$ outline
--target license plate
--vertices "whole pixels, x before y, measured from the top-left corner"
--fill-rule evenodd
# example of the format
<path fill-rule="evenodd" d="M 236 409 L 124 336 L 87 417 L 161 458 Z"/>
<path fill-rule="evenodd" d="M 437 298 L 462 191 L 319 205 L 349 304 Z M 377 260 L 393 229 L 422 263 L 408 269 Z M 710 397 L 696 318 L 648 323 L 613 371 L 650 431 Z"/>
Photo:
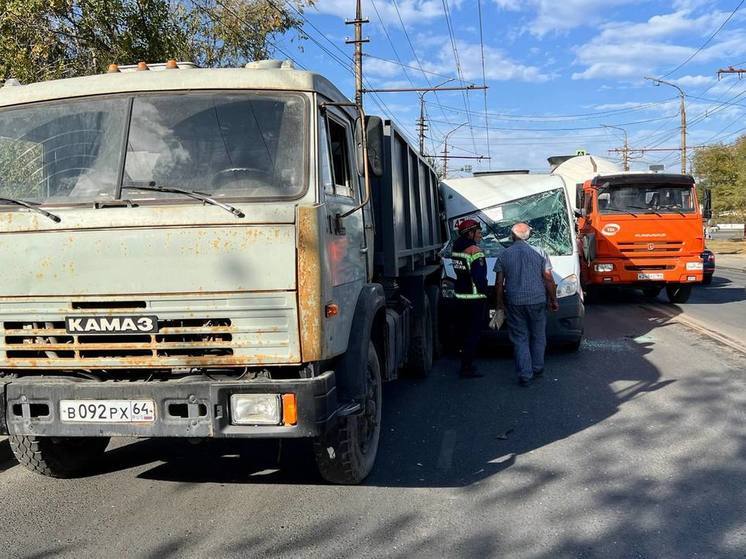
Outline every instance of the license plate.
<path fill-rule="evenodd" d="M 69 316 L 65 318 L 66 330 L 68 334 L 131 334 L 154 333 L 158 333 L 158 321 L 157 316 L 151 315 L 119 315 L 117 316 Z"/>
<path fill-rule="evenodd" d="M 153 400 L 61 400 L 60 405 L 60 417 L 63 422 L 110 423 L 155 422 L 155 405 Z"/>
<path fill-rule="evenodd" d="M 664 278 L 664 274 L 662 273 L 638 273 L 638 280 L 663 280 Z"/>

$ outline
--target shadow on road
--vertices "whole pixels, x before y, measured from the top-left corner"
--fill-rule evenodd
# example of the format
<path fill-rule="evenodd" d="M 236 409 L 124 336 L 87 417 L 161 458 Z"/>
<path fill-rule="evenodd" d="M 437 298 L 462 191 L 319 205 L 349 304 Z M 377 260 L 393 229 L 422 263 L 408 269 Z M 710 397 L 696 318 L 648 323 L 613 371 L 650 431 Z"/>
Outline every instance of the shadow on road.
<path fill-rule="evenodd" d="M 527 388 L 516 386 L 510 355 L 502 348 L 483 356 L 478 363 L 486 378 L 463 380 L 456 377 L 457 363 L 454 359 L 441 360 L 429 378 L 422 381 L 399 381 L 385 387 L 382 435 L 376 466 L 366 485 L 390 487 L 465 487 L 510 468 L 519 456 L 566 438 L 613 416 L 624 402 L 664 387 L 673 380 L 661 381 L 659 373 L 645 358 L 652 344 L 651 329 L 667 327 L 663 320 L 631 320 L 612 329 L 593 327 L 616 320 L 615 304 L 629 304 L 628 295 L 621 291 L 619 296 L 593 309 L 587 330 L 596 332 L 577 353 L 549 353 L 546 376 Z M 108 451 L 100 474 L 153 464 L 138 475 L 143 478 L 179 482 L 262 483 L 322 483 L 315 472 L 308 447 L 299 442 L 253 441 L 210 441 L 194 446 L 185 441 L 144 440 Z"/>

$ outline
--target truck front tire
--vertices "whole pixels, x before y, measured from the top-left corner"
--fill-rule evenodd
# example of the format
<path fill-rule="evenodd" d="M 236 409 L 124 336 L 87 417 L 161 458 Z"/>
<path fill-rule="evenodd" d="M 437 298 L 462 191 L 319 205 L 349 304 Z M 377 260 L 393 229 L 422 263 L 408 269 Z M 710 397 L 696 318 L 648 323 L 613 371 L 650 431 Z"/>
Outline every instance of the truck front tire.
<path fill-rule="evenodd" d="M 11 435 L 9 439 L 11 448 L 17 460 L 28 469 L 38 474 L 55 478 L 67 478 L 74 477 L 84 472 L 89 468 L 102 456 L 110 440 L 108 437 L 48 437 L 17 435 Z"/>
<path fill-rule="evenodd" d="M 382 383 L 379 359 L 374 344 L 370 341 L 366 369 L 366 396 L 362 403 L 363 409 L 360 414 L 335 418 L 335 425 L 328 432 L 314 439 L 314 454 L 320 475 L 328 482 L 338 484 L 357 484 L 364 480 L 373 468 L 377 452 L 380 434 L 381 416 Z"/>
<path fill-rule="evenodd" d="M 666 285 L 666 293 L 670 302 L 676 304 L 682 304 L 687 302 L 691 294 L 692 286 L 683 284 Z"/>

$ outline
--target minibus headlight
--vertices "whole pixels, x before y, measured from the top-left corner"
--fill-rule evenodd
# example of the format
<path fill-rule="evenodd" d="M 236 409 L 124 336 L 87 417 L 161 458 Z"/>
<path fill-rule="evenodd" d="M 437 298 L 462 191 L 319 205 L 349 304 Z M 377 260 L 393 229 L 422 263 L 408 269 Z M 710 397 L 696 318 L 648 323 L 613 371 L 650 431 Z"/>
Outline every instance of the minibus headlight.
<path fill-rule="evenodd" d="M 573 295 L 577 293 L 579 288 L 579 284 L 577 276 L 574 274 L 568 276 L 561 280 L 557 286 L 556 293 L 557 298 L 561 298 L 566 297 Z"/>

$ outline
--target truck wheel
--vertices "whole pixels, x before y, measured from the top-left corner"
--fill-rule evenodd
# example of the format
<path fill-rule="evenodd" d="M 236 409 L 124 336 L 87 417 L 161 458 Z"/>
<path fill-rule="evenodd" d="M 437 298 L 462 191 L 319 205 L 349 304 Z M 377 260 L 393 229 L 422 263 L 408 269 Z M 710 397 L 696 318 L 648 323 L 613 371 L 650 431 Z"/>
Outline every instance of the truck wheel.
<path fill-rule="evenodd" d="M 11 448 L 17 460 L 28 469 L 39 474 L 55 478 L 65 478 L 74 477 L 92 466 L 98 458 L 102 456 L 110 440 L 108 437 L 48 437 L 17 435 L 11 435 L 9 439 Z"/>
<path fill-rule="evenodd" d="M 662 286 L 646 286 L 642 288 L 643 296 L 650 298 L 656 298 L 662 290 Z"/>
<path fill-rule="evenodd" d="M 596 304 L 600 303 L 601 299 L 601 289 L 594 285 L 590 285 L 585 287 L 585 291 L 584 302 L 588 304 Z"/>
<path fill-rule="evenodd" d="M 691 285 L 674 284 L 672 285 L 666 286 L 666 290 L 667 296 L 670 302 L 677 304 L 686 303 L 691 295 L 692 287 Z"/>
<path fill-rule="evenodd" d="M 337 484 L 358 484 L 369 474 L 374 464 L 377 452 L 380 434 L 382 387 L 380 364 L 375 347 L 371 341 L 368 351 L 366 383 L 367 391 L 361 414 L 337 418 L 334 426 L 328 432 L 314 439 L 314 453 L 319 473 L 326 481 Z"/>
<path fill-rule="evenodd" d="M 413 321 L 413 331 L 410 339 L 410 343 L 407 360 L 406 372 L 410 377 L 419 378 L 423 378 L 427 376 L 432 368 L 434 351 L 433 346 L 433 334 L 432 313 L 429 301 L 429 297 L 425 296 L 423 299 L 422 315 L 420 320 Z"/>
<path fill-rule="evenodd" d="M 703 277 L 702 285 L 711 285 L 713 276 L 712 274 L 708 274 Z"/>
<path fill-rule="evenodd" d="M 440 288 L 436 285 L 429 285 L 426 289 L 430 305 L 432 321 L 433 361 L 443 356 L 444 352 L 444 348 L 441 341 L 440 330 Z"/>

